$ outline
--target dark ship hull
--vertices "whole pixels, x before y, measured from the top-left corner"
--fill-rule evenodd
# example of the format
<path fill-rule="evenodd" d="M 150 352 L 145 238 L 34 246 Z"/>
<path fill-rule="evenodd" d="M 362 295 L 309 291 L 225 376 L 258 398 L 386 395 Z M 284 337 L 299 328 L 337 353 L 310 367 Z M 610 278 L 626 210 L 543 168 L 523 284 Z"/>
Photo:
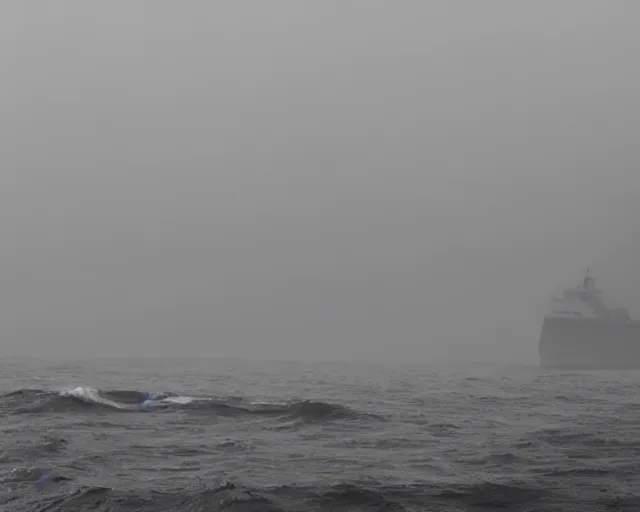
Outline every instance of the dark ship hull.
<path fill-rule="evenodd" d="M 576 318 L 548 317 L 544 320 L 539 345 L 540 366 L 547 368 L 570 369 L 640 369 L 640 321 L 616 322 L 606 318 Z"/>

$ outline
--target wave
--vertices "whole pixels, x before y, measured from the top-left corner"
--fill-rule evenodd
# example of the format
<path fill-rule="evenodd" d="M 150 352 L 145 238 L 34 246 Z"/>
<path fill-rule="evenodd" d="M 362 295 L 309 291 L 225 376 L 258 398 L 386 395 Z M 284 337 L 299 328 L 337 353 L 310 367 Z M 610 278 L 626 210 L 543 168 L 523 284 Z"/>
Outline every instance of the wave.
<path fill-rule="evenodd" d="M 545 444 L 555 448 L 565 448 L 575 446 L 588 447 L 592 452 L 597 451 L 606 452 L 613 449 L 624 449 L 627 453 L 636 455 L 640 454 L 640 443 L 634 436 L 627 439 L 616 438 L 607 432 L 589 432 L 577 430 L 569 432 L 559 429 L 544 429 L 533 434 L 534 440 Z"/>
<path fill-rule="evenodd" d="M 374 415 L 359 412 L 345 406 L 322 401 L 304 400 L 275 403 L 234 398 L 219 398 L 196 396 L 184 396 L 169 392 L 149 393 L 133 390 L 100 390 L 85 386 L 76 386 L 57 391 L 37 389 L 22 389 L 0 396 L 0 410 L 8 414 L 54 413 L 99 411 L 104 412 L 163 412 L 179 410 L 187 412 L 233 417 L 251 416 L 284 417 L 305 423 L 354 418 Z"/>
<path fill-rule="evenodd" d="M 73 479 L 62 475 L 58 474 L 48 469 L 35 467 L 33 468 L 14 468 L 11 470 L 0 475 L 0 484 L 23 483 L 38 483 L 46 481 L 49 483 L 57 483 L 70 481 Z"/>
<path fill-rule="evenodd" d="M 445 490 L 439 493 L 439 498 L 457 501 L 463 503 L 469 507 L 486 507 L 491 509 L 496 508 L 518 507 L 518 509 L 525 509 L 527 505 L 539 502 L 547 497 L 551 493 L 547 489 L 532 487 L 516 482 L 507 484 L 503 483 L 485 482 Z"/>
<path fill-rule="evenodd" d="M 27 459 L 36 457 L 51 456 L 65 451 L 68 445 L 67 439 L 47 436 L 43 436 L 39 441 L 24 441 L 20 443 L 13 443 L 0 450 L 0 463 L 17 462 L 21 462 Z"/>
<path fill-rule="evenodd" d="M 256 489 L 223 480 L 208 483 L 198 480 L 181 488 L 156 490 L 150 489 L 135 492 L 96 486 L 71 488 L 73 484 L 62 476 L 48 484 L 53 488 L 46 494 L 29 493 L 28 497 L 11 510 L 46 510 L 50 512 L 64 512 L 85 510 L 134 511 L 142 512 L 151 511 L 198 510 L 240 512 L 283 512 L 287 510 L 379 511 L 400 512 L 426 508 L 445 511 L 460 510 L 491 510 L 495 507 L 507 510 L 523 510 L 541 504 L 552 493 L 547 490 L 527 487 L 517 484 L 499 484 L 483 482 L 450 488 L 428 483 L 399 486 L 385 485 L 378 482 L 360 483 L 339 483 L 330 487 L 284 486 Z M 27 473 L 26 479 L 18 475 L 14 480 L 32 484 L 37 475 Z"/>
<path fill-rule="evenodd" d="M 127 405 L 115 401 L 103 396 L 96 390 L 89 387 L 79 386 L 75 388 L 70 388 L 59 391 L 52 391 L 36 389 L 22 389 L 3 395 L 0 399 L 0 408 L 7 414 L 77 412 L 95 410 L 127 410 Z"/>
<path fill-rule="evenodd" d="M 511 452 L 494 452 L 492 453 L 479 456 L 474 456 L 467 458 L 461 458 L 460 460 L 466 464 L 477 466 L 481 466 L 486 469 L 493 468 L 504 469 L 509 466 L 513 466 L 517 464 L 529 464 L 531 461 L 521 455 Z"/>

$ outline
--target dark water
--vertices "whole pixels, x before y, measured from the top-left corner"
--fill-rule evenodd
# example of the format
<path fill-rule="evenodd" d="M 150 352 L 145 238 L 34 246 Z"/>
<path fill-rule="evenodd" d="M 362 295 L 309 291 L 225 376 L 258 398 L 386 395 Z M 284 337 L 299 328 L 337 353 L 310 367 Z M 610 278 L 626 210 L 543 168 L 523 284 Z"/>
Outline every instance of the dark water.
<path fill-rule="evenodd" d="M 195 361 L 96 362 L 77 364 L 16 361 L 0 363 L 0 511 L 312 511 L 316 510 L 453 511 L 640 511 L 640 373 L 544 373 L 536 368 L 488 366 L 463 367 L 278 364 L 199 360 Z M 155 408 L 140 410 L 144 393 L 151 393 Z"/>

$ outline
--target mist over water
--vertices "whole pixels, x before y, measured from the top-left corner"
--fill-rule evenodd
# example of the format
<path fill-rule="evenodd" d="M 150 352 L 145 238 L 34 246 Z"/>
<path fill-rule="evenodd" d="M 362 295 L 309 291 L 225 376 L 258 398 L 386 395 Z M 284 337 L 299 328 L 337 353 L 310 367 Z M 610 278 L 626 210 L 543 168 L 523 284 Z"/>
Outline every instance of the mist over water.
<path fill-rule="evenodd" d="M 0 364 L 0 509 L 10 511 L 226 510 L 231 511 L 395 510 L 630 510 L 638 510 L 636 372 L 544 372 L 538 368 L 538 342 L 549 295 L 577 282 L 589 267 L 611 307 L 623 307 L 640 320 L 639 241 L 640 85 L 638 3 L 582 0 L 528 3 L 486 0 L 481 3 L 276 0 L 250 3 L 57 1 L 44 6 L 8 0 L 0 5 Z"/>
<path fill-rule="evenodd" d="M 306 360 L 456 360 L 534 364 L 540 325 L 549 294 L 590 266 L 610 297 L 637 309 L 638 200 L 638 71 L 631 63 L 640 48 L 631 3 L 570 2 L 563 6 L 484 3 L 482 7 L 444 3 L 397 6 L 382 2 L 303 5 L 289 0 L 260 6 L 155 3 L 153 9 L 119 2 L 97 5 L 68 1 L 41 10 L 13 1 L 2 6 L 0 55 L 7 77 L 0 86 L 1 136 L 0 246 L 3 252 L 0 321 L 4 354 L 64 357 L 195 356 Z"/>

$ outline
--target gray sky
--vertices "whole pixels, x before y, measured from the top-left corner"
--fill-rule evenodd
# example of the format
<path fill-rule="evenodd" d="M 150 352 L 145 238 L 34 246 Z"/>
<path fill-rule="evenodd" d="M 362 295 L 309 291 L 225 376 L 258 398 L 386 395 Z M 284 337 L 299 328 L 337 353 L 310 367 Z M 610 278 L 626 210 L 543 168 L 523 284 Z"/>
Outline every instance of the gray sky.
<path fill-rule="evenodd" d="M 5 2 L 0 7 L 0 180 L 0 279 L 0 353 L 67 356 L 188 355 L 271 357 L 281 359 L 450 359 L 536 362 L 539 327 L 549 294 L 590 265 L 609 286 L 605 291 L 640 311 L 639 266 L 640 123 L 639 4 L 633 1 L 393 1 L 356 0 L 219 2 L 199 1 Z"/>

